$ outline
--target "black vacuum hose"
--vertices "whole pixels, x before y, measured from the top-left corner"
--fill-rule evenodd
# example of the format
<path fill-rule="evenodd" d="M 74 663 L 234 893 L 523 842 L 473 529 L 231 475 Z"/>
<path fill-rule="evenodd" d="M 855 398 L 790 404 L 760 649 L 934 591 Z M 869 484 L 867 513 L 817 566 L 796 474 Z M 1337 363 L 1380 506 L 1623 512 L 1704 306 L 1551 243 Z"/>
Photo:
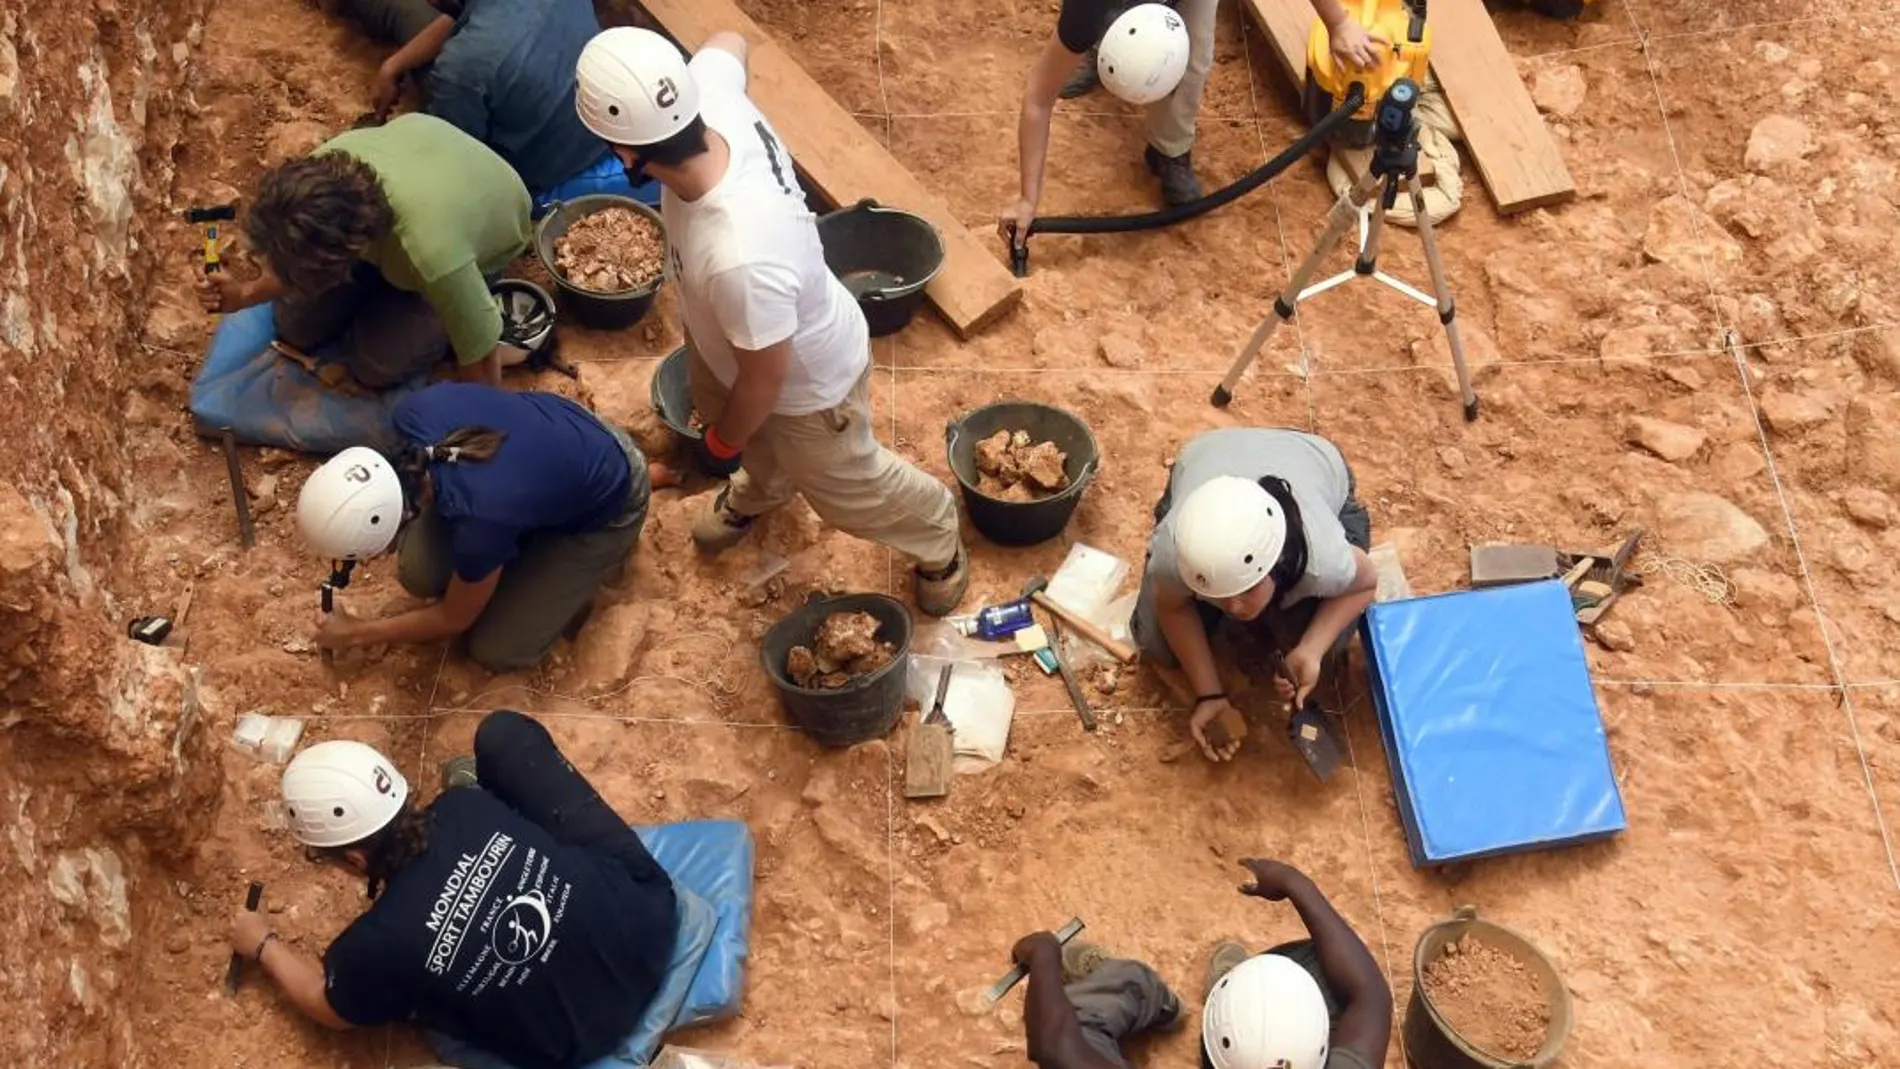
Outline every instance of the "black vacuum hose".
<path fill-rule="evenodd" d="M 1223 188 L 1190 202 L 1155 211 L 1133 215 L 1098 217 L 1039 217 L 1032 220 L 1026 234 L 1011 242 L 1012 265 L 1019 278 L 1027 273 L 1027 236 L 1046 233 L 1083 234 L 1121 233 L 1162 228 L 1193 218 L 1228 204 L 1276 177 L 1327 140 L 1334 130 L 1349 120 L 1365 102 L 1364 85 L 1353 83 L 1339 106 L 1318 121 L 1303 135 L 1278 154 Z"/>

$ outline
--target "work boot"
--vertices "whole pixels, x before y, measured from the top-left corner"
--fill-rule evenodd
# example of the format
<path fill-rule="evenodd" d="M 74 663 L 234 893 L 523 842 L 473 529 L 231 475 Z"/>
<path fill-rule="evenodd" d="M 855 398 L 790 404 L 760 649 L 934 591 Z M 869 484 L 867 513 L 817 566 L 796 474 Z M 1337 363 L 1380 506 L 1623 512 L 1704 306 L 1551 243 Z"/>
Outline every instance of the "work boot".
<path fill-rule="evenodd" d="M 1211 995 L 1217 983 L 1237 966 L 1252 956 L 1243 944 L 1232 940 L 1224 940 L 1216 946 L 1210 958 L 1204 982 L 1204 1001 Z"/>
<path fill-rule="evenodd" d="M 440 777 L 442 788 L 446 790 L 461 787 L 469 787 L 478 786 L 476 758 L 472 755 L 460 755 L 444 761 L 440 767 Z"/>
<path fill-rule="evenodd" d="M 1062 947 L 1061 955 L 1063 984 L 1071 984 L 1093 973 L 1109 956 L 1101 946 L 1092 942 L 1073 941 Z"/>
<path fill-rule="evenodd" d="M 738 544 L 750 530 L 754 517 L 745 516 L 733 510 L 729 504 L 729 487 L 721 489 L 710 506 L 695 520 L 691 530 L 692 540 L 700 550 L 713 554 L 718 554 Z"/>
<path fill-rule="evenodd" d="M 1149 171 L 1160 179 L 1163 200 L 1171 207 L 1200 199 L 1203 195 L 1202 187 L 1194 174 L 1191 161 L 1191 151 L 1175 156 L 1165 156 L 1151 146 L 1145 149 L 1144 158 Z"/>
<path fill-rule="evenodd" d="M 1067 82 L 1059 92 L 1059 98 L 1065 100 L 1077 99 L 1093 92 L 1100 84 L 1097 51 L 1092 48 L 1084 56 Z"/>
<path fill-rule="evenodd" d="M 956 555 L 950 563 L 939 569 L 928 570 L 920 566 L 915 569 L 914 592 L 919 609 L 926 614 L 935 617 L 944 617 L 955 610 L 967 591 L 969 585 L 968 550 L 960 542 Z"/>

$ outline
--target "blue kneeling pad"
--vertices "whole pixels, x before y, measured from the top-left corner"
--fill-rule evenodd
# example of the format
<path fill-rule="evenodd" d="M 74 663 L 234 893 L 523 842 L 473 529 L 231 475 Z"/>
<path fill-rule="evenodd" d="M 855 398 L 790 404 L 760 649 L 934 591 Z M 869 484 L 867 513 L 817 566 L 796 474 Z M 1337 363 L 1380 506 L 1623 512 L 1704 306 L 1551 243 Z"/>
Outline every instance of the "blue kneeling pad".
<path fill-rule="evenodd" d="M 1569 591 L 1560 581 L 1546 581 L 1374 604 L 1362 622 L 1371 688 L 1414 867 L 1572 844 L 1610 837 L 1627 825 Z"/>
<path fill-rule="evenodd" d="M 738 1013 L 744 989 L 745 962 L 748 955 L 755 853 L 749 828 L 741 821 L 706 820 L 635 828 L 651 854 L 679 886 L 694 893 L 712 907 L 718 917 L 712 941 L 672 1027 L 680 1029 L 730 1018 Z"/>

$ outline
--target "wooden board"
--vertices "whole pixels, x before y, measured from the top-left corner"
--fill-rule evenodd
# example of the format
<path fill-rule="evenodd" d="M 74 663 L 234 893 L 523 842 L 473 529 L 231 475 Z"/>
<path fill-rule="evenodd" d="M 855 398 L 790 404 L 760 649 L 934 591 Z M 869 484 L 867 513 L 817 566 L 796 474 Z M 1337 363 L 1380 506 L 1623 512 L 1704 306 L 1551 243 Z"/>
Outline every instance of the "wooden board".
<path fill-rule="evenodd" d="M 1431 67 L 1459 122 L 1466 145 L 1500 213 L 1509 214 L 1570 199 L 1576 191 L 1561 154 L 1530 97 L 1481 0 L 1434 0 L 1429 9 L 1433 35 Z M 1314 17 L 1309 0 L 1242 0 L 1296 89 L 1304 82 L 1306 45 Z"/>
<path fill-rule="evenodd" d="M 1459 123 L 1464 140 L 1500 213 L 1509 214 L 1572 199 L 1576 188 L 1559 149 L 1544 122 L 1481 0 L 1433 0 L 1429 9 L 1433 35 L 1431 65 Z"/>
<path fill-rule="evenodd" d="M 1022 288 L 999 257 L 1003 250 L 1000 238 L 984 243 L 959 221 L 948 202 L 926 188 L 781 48 L 729 0 L 644 0 L 645 11 L 687 50 L 697 49 L 709 35 L 723 30 L 741 34 L 749 42 L 750 96 L 786 143 L 800 172 L 833 205 L 850 205 L 866 197 L 926 217 L 940 232 L 947 251 L 943 269 L 926 289 L 926 296 L 961 337 L 967 338 L 987 327 L 1021 300 Z"/>

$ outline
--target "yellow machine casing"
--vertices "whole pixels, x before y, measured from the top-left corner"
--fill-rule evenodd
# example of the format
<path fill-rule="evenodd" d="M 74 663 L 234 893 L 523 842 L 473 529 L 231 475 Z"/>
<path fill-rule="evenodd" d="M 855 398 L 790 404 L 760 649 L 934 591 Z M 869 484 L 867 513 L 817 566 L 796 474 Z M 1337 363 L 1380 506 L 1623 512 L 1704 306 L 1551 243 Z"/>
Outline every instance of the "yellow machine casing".
<path fill-rule="evenodd" d="M 1382 51 L 1379 64 L 1367 71 L 1338 63 L 1331 52 L 1329 27 L 1316 18 L 1309 36 L 1303 102 L 1309 124 L 1332 112 L 1354 82 L 1365 86 L 1365 102 L 1334 138 L 1334 142 L 1351 145 L 1369 145 L 1374 135 L 1373 119 L 1379 100 L 1394 83 L 1406 77 L 1423 86 L 1428 70 L 1432 36 L 1427 20 L 1415 16 L 1407 0 L 1343 0 L 1348 11 L 1366 30 L 1391 42 Z"/>

